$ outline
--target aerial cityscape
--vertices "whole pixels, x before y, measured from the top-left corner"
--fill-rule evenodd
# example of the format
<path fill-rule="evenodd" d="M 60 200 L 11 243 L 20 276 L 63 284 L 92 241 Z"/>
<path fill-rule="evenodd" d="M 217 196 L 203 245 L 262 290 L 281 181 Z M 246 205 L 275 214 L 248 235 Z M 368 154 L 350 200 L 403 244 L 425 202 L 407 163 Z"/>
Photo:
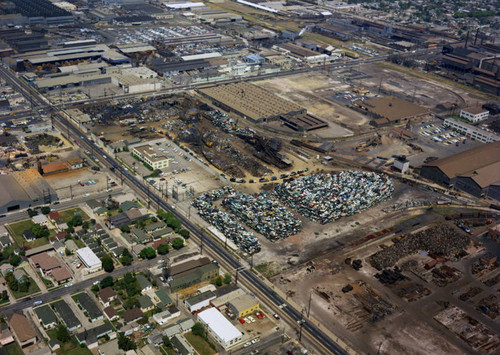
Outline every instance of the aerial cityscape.
<path fill-rule="evenodd" d="M 500 0 L 457 1 L 425 0 L 4 0 L 0 2 L 0 355 L 204 355 L 223 354 L 246 355 L 394 355 L 500 354 L 500 42 Z"/>

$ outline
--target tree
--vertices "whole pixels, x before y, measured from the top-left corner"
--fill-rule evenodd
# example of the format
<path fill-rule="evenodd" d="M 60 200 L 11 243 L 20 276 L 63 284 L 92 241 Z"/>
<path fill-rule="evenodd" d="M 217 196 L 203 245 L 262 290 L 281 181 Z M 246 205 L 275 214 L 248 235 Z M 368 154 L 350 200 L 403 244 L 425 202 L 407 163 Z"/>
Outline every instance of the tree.
<path fill-rule="evenodd" d="M 230 284 L 232 280 L 232 275 L 230 273 L 226 273 L 224 276 L 224 283 L 226 284 Z"/>
<path fill-rule="evenodd" d="M 9 296 L 7 291 L 5 290 L 3 290 L 1 295 L 2 301 L 5 301 L 9 300 Z"/>
<path fill-rule="evenodd" d="M 27 211 L 30 218 L 34 217 L 34 216 L 38 215 L 38 211 L 36 210 L 28 209 Z"/>
<path fill-rule="evenodd" d="M 178 230 L 180 228 L 181 224 L 181 222 L 176 218 L 172 216 L 172 217 L 167 218 L 167 220 L 166 222 L 168 226 L 175 230 Z"/>
<path fill-rule="evenodd" d="M 22 281 L 24 282 L 19 282 L 18 284 L 18 288 L 20 292 L 26 292 L 28 291 L 30 286 L 30 282 L 27 280 Z"/>
<path fill-rule="evenodd" d="M 94 285 L 91 287 L 91 291 L 95 293 L 99 292 L 99 285 Z"/>
<path fill-rule="evenodd" d="M 95 225 L 96 224 L 96 220 L 95 219 L 91 219 L 90 222 L 91 225 Z"/>
<path fill-rule="evenodd" d="M 82 223 L 82 229 L 87 230 L 89 227 L 89 223 L 90 222 L 86 221 Z"/>
<path fill-rule="evenodd" d="M 122 265 L 127 266 L 132 264 L 133 258 L 128 249 L 124 249 L 120 258 L 120 263 L 121 261 Z"/>
<path fill-rule="evenodd" d="M 179 236 L 180 235 L 185 239 L 189 239 L 190 235 L 190 232 L 189 231 L 185 229 L 181 229 L 179 232 Z"/>
<path fill-rule="evenodd" d="M 56 329 L 56 337 L 60 342 L 65 343 L 69 341 L 71 337 L 71 336 L 67 328 L 67 327 L 62 324 L 59 324 Z"/>
<path fill-rule="evenodd" d="M 50 213 L 51 211 L 50 207 L 46 206 L 44 206 L 40 208 L 42 209 L 41 210 L 42 214 L 46 215 Z"/>
<path fill-rule="evenodd" d="M 181 249 L 184 245 L 184 240 L 181 238 L 175 238 L 172 242 L 172 247 L 177 250 Z"/>
<path fill-rule="evenodd" d="M 65 248 L 65 255 L 68 256 L 72 255 L 72 252 L 67 248 Z"/>
<path fill-rule="evenodd" d="M 71 221 L 73 226 L 78 226 L 82 225 L 83 222 L 82 217 L 81 215 L 74 215 Z"/>
<path fill-rule="evenodd" d="M 218 287 L 222 286 L 223 282 L 223 280 L 221 276 L 220 276 L 218 277 L 217 277 L 215 281 L 215 285 Z"/>
<path fill-rule="evenodd" d="M 168 244 L 160 244 L 157 249 L 158 253 L 158 254 L 163 255 L 167 254 L 169 252 L 169 248 L 170 249 Z"/>
<path fill-rule="evenodd" d="M 191 329 L 193 334 L 196 335 L 203 337 L 205 337 L 205 331 L 204 327 L 200 322 L 196 322 Z"/>
<path fill-rule="evenodd" d="M 123 332 L 120 332 L 119 334 L 118 341 L 118 345 L 119 349 L 121 349 L 125 351 L 131 350 L 135 350 L 137 348 L 137 344 L 132 340 L 129 337 L 125 336 Z"/>
<path fill-rule="evenodd" d="M 158 222 L 158 219 L 157 218 L 153 216 L 152 218 L 151 216 L 151 221 L 154 223 Z"/>
<path fill-rule="evenodd" d="M 143 249 L 142 249 L 139 255 L 141 258 L 146 259 L 152 259 L 156 257 L 156 251 L 151 247 L 147 247 Z"/>
<path fill-rule="evenodd" d="M 38 238 L 48 237 L 50 233 L 48 229 L 47 228 L 37 224 L 36 224 L 32 226 L 31 230 L 37 239 Z"/>
<path fill-rule="evenodd" d="M 20 256 L 16 255 L 14 255 L 9 259 L 9 263 L 13 266 L 15 267 L 18 266 L 21 262 L 22 260 Z"/>
<path fill-rule="evenodd" d="M 163 339 L 163 345 L 167 348 L 172 348 L 172 344 L 168 336 L 163 336 L 162 341 Z"/>
<path fill-rule="evenodd" d="M 101 260 L 103 268 L 106 272 L 112 272 L 114 269 L 114 264 L 112 258 L 107 254 L 103 256 Z"/>
<path fill-rule="evenodd" d="M 121 227 L 120 225 L 120 230 L 125 233 L 129 233 L 130 231 L 130 227 L 127 225 L 122 225 Z"/>
<path fill-rule="evenodd" d="M 112 276 L 108 276 L 101 280 L 100 285 L 101 289 L 104 288 L 108 287 L 112 287 L 114 285 L 114 281 Z"/>
<path fill-rule="evenodd" d="M 140 304 L 137 298 L 133 297 L 129 297 L 125 302 L 124 305 L 125 309 L 130 309 L 136 307 L 140 307 Z"/>

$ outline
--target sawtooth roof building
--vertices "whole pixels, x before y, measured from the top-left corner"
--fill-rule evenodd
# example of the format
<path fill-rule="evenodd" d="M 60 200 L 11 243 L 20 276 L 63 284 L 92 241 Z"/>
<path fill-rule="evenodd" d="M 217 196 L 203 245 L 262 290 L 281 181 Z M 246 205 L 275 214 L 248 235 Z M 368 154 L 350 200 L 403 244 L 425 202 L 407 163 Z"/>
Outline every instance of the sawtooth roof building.
<path fill-rule="evenodd" d="M 4 213 L 48 203 L 57 200 L 57 194 L 49 184 L 43 178 L 36 169 L 28 169 L 28 170 L 16 172 L 8 175 L 0 175 L 0 213 Z"/>
<path fill-rule="evenodd" d="M 423 165 L 421 169 L 420 175 L 439 184 L 461 190 L 477 197 L 488 197 L 500 201 L 500 141 L 487 144 Z"/>

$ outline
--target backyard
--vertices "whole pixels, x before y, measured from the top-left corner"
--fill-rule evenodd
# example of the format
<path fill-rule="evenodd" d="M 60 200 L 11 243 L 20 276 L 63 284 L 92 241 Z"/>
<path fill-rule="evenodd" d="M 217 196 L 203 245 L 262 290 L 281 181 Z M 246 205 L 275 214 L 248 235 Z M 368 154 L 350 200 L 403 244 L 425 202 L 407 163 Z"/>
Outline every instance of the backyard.
<path fill-rule="evenodd" d="M 90 219 L 86 213 L 82 211 L 79 207 L 76 207 L 74 208 L 62 211 L 59 211 L 59 214 L 62 220 L 63 219 L 67 224 L 72 219 L 75 213 L 76 212 L 80 212 L 82 217 L 83 222 L 84 221 L 88 221 Z"/>
<path fill-rule="evenodd" d="M 24 353 L 21 348 L 17 342 L 18 341 L 14 341 L 14 342 L 10 344 L 5 346 L 5 350 L 6 349 L 8 354 L 11 355 L 24 355 Z"/>
<path fill-rule="evenodd" d="M 81 355 L 90 355 L 93 353 L 86 348 L 83 348 L 78 345 L 75 338 L 73 336 L 69 342 L 62 343 L 57 339 L 56 335 L 57 331 L 56 328 L 54 328 L 46 331 L 48 336 L 53 339 L 57 340 L 60 345 L 60 349 L 59 349 L 54 352 L 58 354 Z"/>
<path fill-rule="evenodd" d="M 185 333 L 185 337 L 188 341 L 196 350 L 200 355 L 211 355 L 217 353 L 210 346 L 208 342 L 204 340 L 201 336 L 193 334 L 194 333 L 190 332 L 186 334 Z"/>
<path fill-rule="evenodd" d="M 49 238 L 55 236 L 55 230 L 49 230 L 50 234 L 49 237 L 45 237 L 39 238 L 32 242 L 27 242 L 23 236 L 23 232 L 26 230 L 30 230 L 35 224 L 29 219 L 24 220 L 6 225 L 6 227 L 9 231 L 11 235 L 18 247 L 23 247 L 27 246 L 31 248 L 35 248 L 49 243 Z"/>
<path fill-rule="evenodd" d="M 40 290 L 38 286 L 34 280 L 30 277 L 26 277 L 29 283 L 29 287 L 27 291 L 25 292 L 19 291 L 19 289 L 16 291 L 12 291 L 14 290 L 10 289 L 11 294 L 17 299 L 22 298 L 35 293 L 40 292 Z"/>

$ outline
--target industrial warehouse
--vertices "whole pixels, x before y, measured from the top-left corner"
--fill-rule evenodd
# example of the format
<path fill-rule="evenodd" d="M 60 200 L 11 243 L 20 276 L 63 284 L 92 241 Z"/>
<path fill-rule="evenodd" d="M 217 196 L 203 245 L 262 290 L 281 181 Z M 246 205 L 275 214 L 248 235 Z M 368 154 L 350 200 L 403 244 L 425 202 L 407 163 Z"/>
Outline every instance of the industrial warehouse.
<path fill-rule="evenodd" d="M 228 110 L 230 109 L 244 117 L 250 119 L 255 122 L 264 122 L 269 119 L 278 118 L 283 115 L 305 113 L 305 109 L 292 102 L 283 99 L 255 85 L 249 83 L 241 82 L 238 83 L 223 85 L 216 87 L 199 90 L 201 94 L 213 99 L 214 103 L 219 106 Z"/>
<path fill-rule="evenodd" d="M 500 141 L 487 144 L 468 150 L 464 152 L 441 159 L 422 166 L 420 176 L 438 183 L 442 185 L 464 191 L 476 197 L 489 197 L 500 201 Z"/>

